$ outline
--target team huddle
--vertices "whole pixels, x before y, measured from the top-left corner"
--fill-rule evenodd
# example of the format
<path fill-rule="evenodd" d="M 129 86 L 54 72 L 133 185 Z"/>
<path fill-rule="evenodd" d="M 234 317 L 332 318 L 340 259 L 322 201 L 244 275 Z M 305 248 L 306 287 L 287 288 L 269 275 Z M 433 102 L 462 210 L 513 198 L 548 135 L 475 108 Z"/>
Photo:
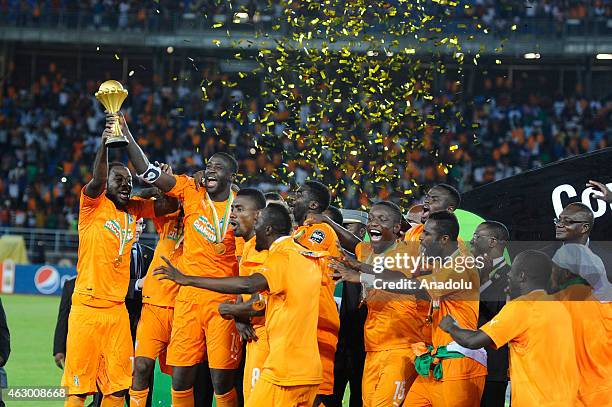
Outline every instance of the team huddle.
<path fill-rule="evenodd" d="M 585 245 L 569 239 L 551 256 L 531 249 L 516 255 L 510 267 L 504 256 L 510 236 L 504 225 L 490 220 L 478 226 L 469 244 L 459 238 L 460 224 L 453 212 L 460 206 L 460 193 L 444 183 L 430 188 L 416 222 L 409 224 L 396 204 L 384 200 L 371 205 L 360 234 L 333 216 L 330 190 L 318 181 L 307 181 L 292 193 L 288 202 L 268 199 L 260 190 L 235 186 L 238 164 L 230 154 L 216 153 L 208 159 L 205 169 L 191 176 L 174 174 L 168 165 L 150 162 L 132 136 L 123 118 L 109 115 L 93 168 L 93 178 L 81 191 L 77 275 L 69 320 L 66 359 L 62 384 L 68 388 L 67 406 L 83 406 L 87 394 L 102 392 L 102 406 L 123 406 L 128 390 L 132 407 L 145 406 L 156 359 L 164 373 L 172 375 L 172 403 L 174 407 L 193 406 L 197 364 L 208 361 L 217 407 L 237 406 L 241 398 L 246 406 L 333 406 L 334 380 L 338 381 L 337 351 L 341 322 L 334 294 L 337 282 L 356 287 L 367 316 L 362 328 L 364 359 L 360 404 L 367 406 L 478 406 L 496 397 L 504 403 L 509 358 L 512 406 L 610 406 L 612 367 L 612 313 L 609 302 L 610 284 L 601 260 Z M 130 251 L 138 218 L 152 219 L 160 238 L 142 290 L 143 306 L 133 346 L 124 298 L 129 284 Z M 133 197 L 131 171 L 121 163 L 109 163 L 104 143 L 117 119 L 129 141 L 127 154 L 140 179 L 151 185 L 153 198 Z M 587 238 L 594 221 L 592 210 L 581 204 L 571 204 L 561 213 L 557 227 Z M 407 268 L 391 260 L 405 257 L 443 260 L 414 262 L 420 266 Z M 506 303 L 505 289 L 507 285 L 510 301 Z M 504 371 L 500 379 L 491 372 Z"/>

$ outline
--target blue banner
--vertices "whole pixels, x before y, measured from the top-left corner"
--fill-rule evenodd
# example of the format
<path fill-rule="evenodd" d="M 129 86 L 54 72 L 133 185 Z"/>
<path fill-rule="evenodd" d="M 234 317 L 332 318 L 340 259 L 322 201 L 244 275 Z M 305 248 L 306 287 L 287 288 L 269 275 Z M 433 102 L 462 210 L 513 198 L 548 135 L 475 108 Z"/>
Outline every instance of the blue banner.
<path fill-rule="evenodd" d="M 58 295 L 61 295 L 62 288 L 66 279 L 76 276 L 76 267 L 60 267 L 52 265 L 39 264 L 37 265 L 15 265 L 13 293 L 18 294 Z"/>

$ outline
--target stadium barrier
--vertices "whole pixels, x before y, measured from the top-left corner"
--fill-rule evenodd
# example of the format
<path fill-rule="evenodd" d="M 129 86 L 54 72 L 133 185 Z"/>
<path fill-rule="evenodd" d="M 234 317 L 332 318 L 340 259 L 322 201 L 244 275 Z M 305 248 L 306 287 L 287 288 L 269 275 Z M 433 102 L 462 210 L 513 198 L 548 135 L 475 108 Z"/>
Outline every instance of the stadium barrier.
<path fill-rule="evenodd" d="M 28 265 L 16 264 L 11 260 L 5 260 L 0 265 L 0 270 L 2 277 L 2 283 L 0 286 L 0 293 L 5 294 L 55 295 L 61 295 L 62 289 L 66 280 L 76 276 L 76 267 L 63 267 L 47 264 L 30 264 Z"/>

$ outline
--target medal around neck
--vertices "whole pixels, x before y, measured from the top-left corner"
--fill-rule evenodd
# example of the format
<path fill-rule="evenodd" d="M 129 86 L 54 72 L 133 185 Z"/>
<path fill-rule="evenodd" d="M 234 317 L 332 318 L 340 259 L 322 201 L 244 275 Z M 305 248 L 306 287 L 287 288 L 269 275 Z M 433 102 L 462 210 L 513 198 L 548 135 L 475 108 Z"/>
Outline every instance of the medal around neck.
<path fill-rule="evenodd" d="M 213 224 L 215 235 L 215 241 L 213 245 L 215 253 L 219 255 L 225 254 L 226 250 L 226 246 L 223 242 L 224 238 L 229 226 L 229 222 L 228 220 L 231 207 L 234 197 L 233 193 L 230 191 L 225 210 L 223 217 L 220 221 L 214 204 L 206 192 L 206 199 L 208 204 L 211 209 L 213 219 Z"/>

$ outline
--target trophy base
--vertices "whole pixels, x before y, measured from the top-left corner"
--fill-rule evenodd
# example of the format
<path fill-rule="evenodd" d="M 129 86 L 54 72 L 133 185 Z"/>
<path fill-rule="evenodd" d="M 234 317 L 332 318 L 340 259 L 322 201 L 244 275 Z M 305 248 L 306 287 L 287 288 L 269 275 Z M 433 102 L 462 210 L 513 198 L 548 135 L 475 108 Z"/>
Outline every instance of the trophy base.
<path fill-rule="evenodd" d="M 122 134 L 121 136 L 117 136 L 106 139 L 105 146 L 109 148 L 117 148 L 124 147 L 128 145 L 128 141 Z"/>

